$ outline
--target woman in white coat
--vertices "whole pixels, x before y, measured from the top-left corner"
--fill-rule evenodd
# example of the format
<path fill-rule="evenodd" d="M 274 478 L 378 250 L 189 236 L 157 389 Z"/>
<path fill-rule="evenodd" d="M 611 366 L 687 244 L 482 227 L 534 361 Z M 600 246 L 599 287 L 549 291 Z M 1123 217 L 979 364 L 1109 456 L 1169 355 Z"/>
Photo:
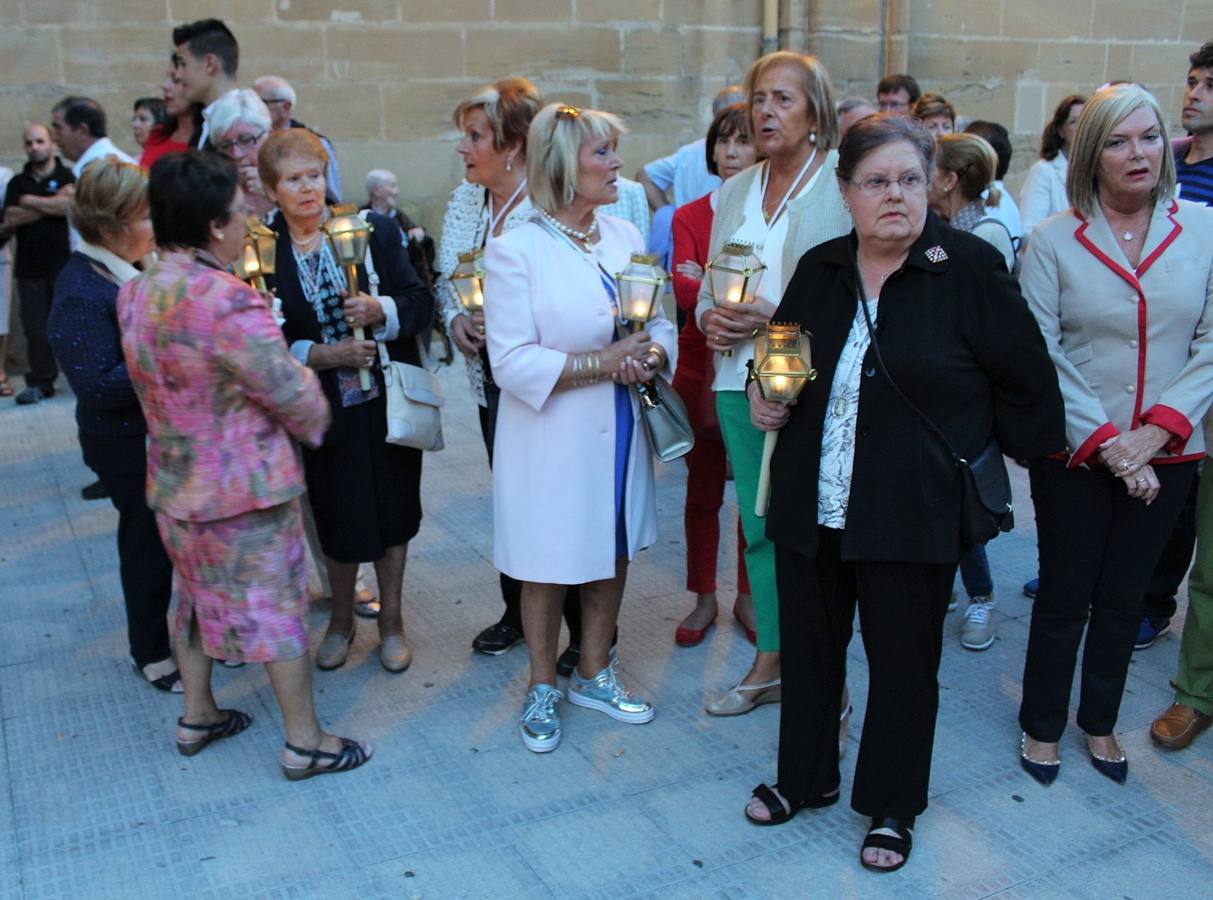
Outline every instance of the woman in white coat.
<path fill-rule="evenodd" d="M 1020 195 L 1020 207 L 1024 245 L 1036 226 L 1046 219 L 1069 208 L 1070 204 L 1066 189 L 1069 150 L 1086 98 L 1080 95 L 1069 95 L 1059 103 L 1049 124 L 1045 127 L 1042 137 L 1040 159 L 1030 167 Z"/>
<path fill-rule="evenodd" d="M 615 149 L 624 125 L 611 114 L 553 103 L 536 115 L 527 140 L 528 183 L 536 217 L 488 244 L 486 251 L 485 312 L 489 359 L 501 394 L 496 434 L 494 476 L 494 558 L 498 570 L 522 582 L 522 622 L 531 661 L 531 678 L 519 725 L 525 746 L 536 753 L 554 750 L 561 738 L 556 671 L 561 606 L 568 585 L 580 585 L 583 616 L 581 655 L 568 687 L 569 702 L 605 713 L 619 721 L 638 724 L 652 720 L 654 707 L 623 689 L 608 658 L 630 559 L 656 540 L 656 504 L 650 450 L 642 433 L 637 400 L 627 385 L 672 375 L 676 330 L 659 312 L 646 331 L 615 340 L 612 279 L 645 244 L 637 229 L 623 220 L 597 215 L 597 207 L 615 202 L 621 160 Z"/>

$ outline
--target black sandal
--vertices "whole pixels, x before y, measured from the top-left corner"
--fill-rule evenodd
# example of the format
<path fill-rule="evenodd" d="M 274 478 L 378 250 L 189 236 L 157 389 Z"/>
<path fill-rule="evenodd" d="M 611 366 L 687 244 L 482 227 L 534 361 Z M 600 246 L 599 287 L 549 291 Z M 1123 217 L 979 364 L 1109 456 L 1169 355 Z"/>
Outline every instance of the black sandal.
<path fill-rule="evenodd" d="M 912 829 L 915 818 L 901 819 L 875 816 L 861 847 L 861 864 L 868 869 L 881 872 L 891 872 L 901 868 L 908 861 L 912 848 Z M 891 866 L 881 866 L 864 860 L 863 853 L 867 849 L 878 849 L 900 854 L 902 858 L 901 862 Z M 886 829 L 893 830 L 897 836 L 874 834 L 877 829 Z"/>
<path fill-rule="evenodd" d="M 371 748 L 349 738 L 341 737 L 341 750 L 336 753 L 316 749 L 310 750 L 297 747 L 288 742 L 284 747 L 297 755 L 310 758 L 307 767 L 299 767 L 282 765 L 283 773 L 288 780 L 297 781 L 306 779 L 315 775 L 344 772 L 358 768 L 370 760 L 373 752 Z M 332 760 L 328 766 L 318 766 L 319 760 Z"/>
<path fill-rule="evenodd" d="M 180 754 L 187 757 L 196 755 L 213 741 L 237 735 L 247 729 L 253 721 L 250 715 L 238 710 L 220 710 L 227 713 L 227 717 L 224 721 L 211 725 L 201 725 L 186 723 L 183 718 L 178 718 L 178 726 L 203 733 L 203 737 L 193 741 L 183 741 L 177 738 L 177 749 Z"/>
<path fill-rule="evenodd" d="M 786 808 L 772 788 L 764 783 L 753 789 L 752 796 L 764 804 L 770 816 L 765 819 L 756 818 L 746 811 L 745 816 L 753 825 L 764 826 L 781 825 L 791 820 L 803 809 L 818 809 L 827 807 L 837 803 L 840 798 L 840 791 L 809 800 L 796 802 L 788 801 L 791 810 Z"/>

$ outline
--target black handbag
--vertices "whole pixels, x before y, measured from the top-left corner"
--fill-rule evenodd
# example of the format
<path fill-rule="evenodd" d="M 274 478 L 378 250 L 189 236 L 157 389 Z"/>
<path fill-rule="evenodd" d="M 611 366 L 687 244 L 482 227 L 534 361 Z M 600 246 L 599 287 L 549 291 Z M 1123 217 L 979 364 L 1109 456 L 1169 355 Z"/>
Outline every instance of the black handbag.
<path fill-rule="evenodd" d="M 861 280 L 856 266 L 857 296 L 863 310 L 874 356 L 883 377 L 891 389 L 940 441 L 960 479 L 961 497 L 959 536 L 962 549 L 984 544 L 1001 532 L 1010 532 L 1014 526 L 1014 519 L 1011 487 L 1002 452 L 997 439 L 992 435 L 976 458 L 970 461 L 959 455 L 939 427 L 906 396 L 891 377 L 883 362 L 866 299 L 859 287 Z"/>

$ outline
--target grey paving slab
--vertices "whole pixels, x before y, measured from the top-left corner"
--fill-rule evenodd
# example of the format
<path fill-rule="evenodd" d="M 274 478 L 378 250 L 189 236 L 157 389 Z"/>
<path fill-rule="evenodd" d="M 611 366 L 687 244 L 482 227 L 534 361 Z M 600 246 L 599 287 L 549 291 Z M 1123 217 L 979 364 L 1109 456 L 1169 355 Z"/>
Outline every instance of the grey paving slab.
<path fill-rule="evenodd" d="M 176 755 L 171 738 L 180 700 L 148 690 L 129 668 L 113 535 L 117 516 L 108 504 L 78 498 L 91 476 L 80 462 L 69 394 L 30 409 L 0 409 L 0 897 L 577 897 L 1147 897 L 1159 895 L 1159 870 L 1194 886 L 1213 881 L 1213 740 L 1176 755 L 1148 744 L 1149 719 L 1167 702 L 1180 629 L 1133 658 L 1119 728 L 1132 765 L 1129 785 L 1117 787 L 1090 768 L 1075 727 L 1066 732 L 1062 777 L 1046 791 L 1019 771 L 1016 711 L 1031 606 L 1019 586 L 1036 572 L 1035 537 L 1024 471 L 1011 472 L 1021 527 L 988 548 L 999 604 L 999 638 L 987 653 L 967 653 L 958 645 L 959 613 L 948 617 L 930 810 L 920 821 L 912 864 L 893 877 L 870 876 L 855 861 L 866 822 L 843 803 L 768 830 L 746 824 L 741 811 L 753 785 L 774 779 L 779 708 L 718 720 L 702 711 L 705 700 L 738 681 L 754 652 L 731 617 L 736 567 L 731 496 L 722 520 L 719 621 L 702 646 L 675 649 L 672 630 L 689 608 L 681 533 L 685 467 L 675 464 L 658 469 L 660 541 L 633 564 L 620 625 L 620 671 L 627 685 L 658 704 L 652 724 L 629 727 L 565 704 L 565 743 L 555 754 L 532 756 L 519 745 L 516 718 L 528 673 L 524 650 L 491 659 L 470 653 L 470 638 L 501 611 L 492 557 L 490 481 L 473 409 L 458 368 L 443 374 L 451 399 L 446 412 L 447 451 L 426 457 L 423 489 L 426 514 L 406 571 L 406 622 L 416 659 L 405 676 L 390 676 L 378 666 L 375 624 L 362 622 L 347 667 L 315 676 L 318 713 L 327 728 L 368 739 L 377 749 L 373 763 L 355 774 L 290 785 L 278 773 L 281 718 L 261 667 L 215 671 L 216 697 L 256 716 L 249 733 L 188 760 Z M 843 768 L 844 799 L 849 793 L 868 680 L 859 634 L 848 654 L 854 720 Z M 327 608 L 318 602 L 309 613 L 313 639 L 324 631 Z"/>

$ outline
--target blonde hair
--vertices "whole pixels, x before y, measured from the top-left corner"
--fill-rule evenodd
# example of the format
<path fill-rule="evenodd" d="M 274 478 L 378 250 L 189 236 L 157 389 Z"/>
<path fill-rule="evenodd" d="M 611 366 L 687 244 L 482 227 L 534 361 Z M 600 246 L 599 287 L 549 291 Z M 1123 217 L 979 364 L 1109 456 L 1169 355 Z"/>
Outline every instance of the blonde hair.
<path fill-rule="evenodd" d="M 770 69 L 782 65 L 795 69 L 800 76 L 802 90 L 807 100 L 810 114 L 815 121 L 816 146 L 824 150 L 834 148 L 839 142 L 838 120 L 831 78 L 825 66 L 814 56 L 783 50 L 764 55 L 751 64 L 744 80 L 747 107 L 751 110 L 751 126 L 754 89 L 759 79 Z"/>
<path fill-rule="evenodd" d="M 330 157 L 319 137 L 306 128 L 289 128 L 284 130 L 272 132 L 262 145 L 258 153 L 258 173 L 264 187 L 276 191 L 280 175 L 279 168 L 283 159 L 291 155 L 296 155 L 313 158 L 319 162 L 322 172 L 326 172 Z"/>
<path fill-rule="evenodd" d="M 543 103 L 541 93 L 528 79 L 518 76 L 503 78 L 479 89 L 475 93 L 458 104 L 452 116 L 455 127 L 464 129 L 464 120 L 471 111 L 478 109 L 483 111 L 493 131 L 495 149 L 501 151 L 517 141 L 523 146 L 524 151 L 530 125 Z"/>
<path fill-rule="evenodd" d="M 984 204 L 991 208 L 997 207 L 1001 196 L 999 191 L 991 185 L 995 177 L 998 161 L 997 155 L 990 143 L 977 135 L 966 133 L 940 134 L 937 139 L 937 152 L 934 164 L 940 169 L 957 175 L 960 194 L 968 201 L 977 200 L 988 187 L 990 192 Z"/>
<path fill-rule="evenodd" d="M 110 156 L 88 164 L 77 183 L 69 207 L 70 221 L 85 241 L 95 245 L 102 245 L 106 236 L 124 231 L 131 221 L 147 213 L 149 209 L 147 174 L 136 164 L 119 161 L 116 157 Z"/>
<path fill-rule="evenodd" d="M 526 146 L 528 186 L 533 205 L 552 214 L 572 204 L 578 190 L 579 152 L 582 145 L 590 140 L 614 140 L 628 132 L 621 119 L 612 113 L 554 103 L 544 107 L 535 117 L 530 127 Z"/>
<path fill-rule="evenodd" d="M 1098 90 L 1085 104 L 1079 119 L 1073 143 L 1068 154 L 1067 193 L 1071 204 L 1078 213 L 1088 218 L 1096 213 L 1099 197 L 1098 173 L 1100 158 L 1109 137 L 1119 123 L 1138 109 L 1147 108 L 1154 114 L 1163 144 L 1160 177 L 1149 198 L 1154 206 L 1174 195 L 1176 184 L 1176 173 L 1174 159 L 1166 140 L 1166 127 L 1160 107 L 1152 94 L 1136 84 L 1123 83 Z"/>

